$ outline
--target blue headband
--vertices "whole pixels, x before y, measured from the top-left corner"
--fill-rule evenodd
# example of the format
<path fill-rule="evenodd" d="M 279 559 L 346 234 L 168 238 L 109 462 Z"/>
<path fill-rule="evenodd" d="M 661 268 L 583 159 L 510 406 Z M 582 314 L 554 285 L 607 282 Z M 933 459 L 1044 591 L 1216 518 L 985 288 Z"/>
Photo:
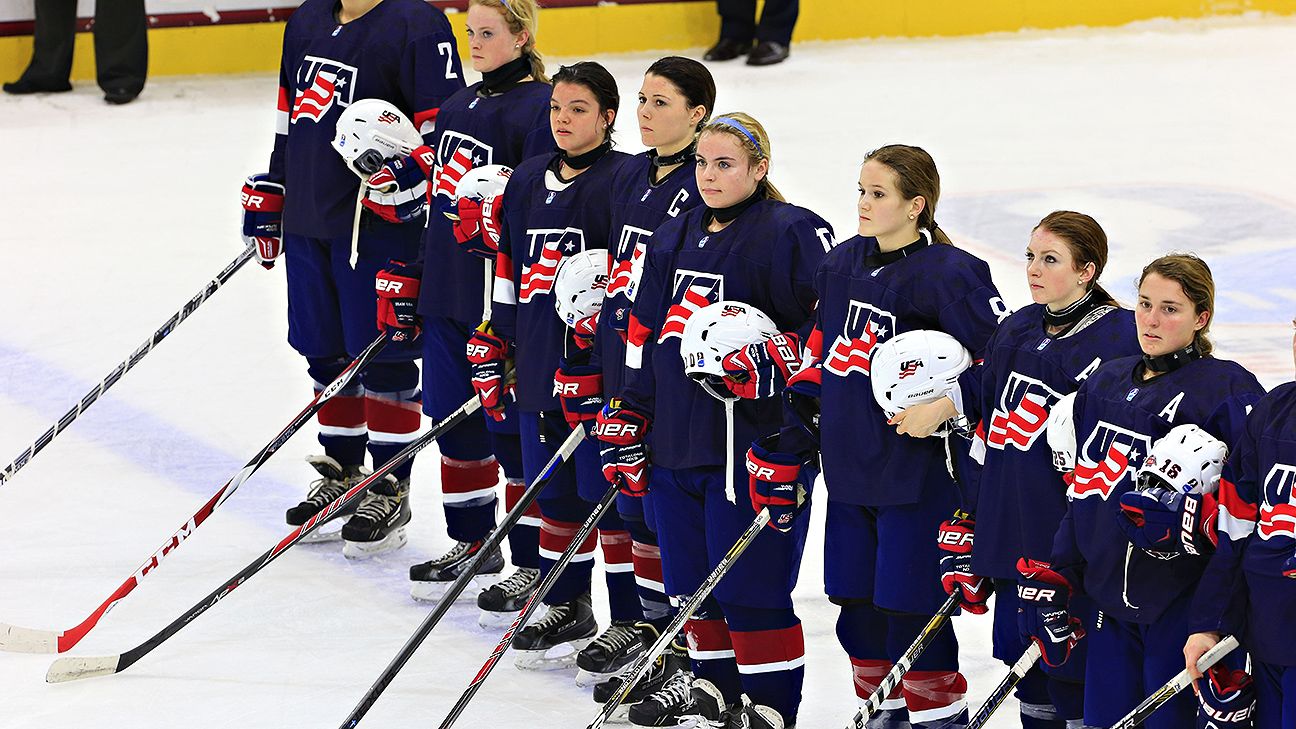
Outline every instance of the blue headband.
<path fill-rule="evenodd" d="M 738 131 L 751 141 L 759 153 L 764 154 L 764 151 L 756 137 L 738 121 L 729 117 L 717 117 L 713 123 L 721 124 L 732 128 Z"/>
<path fill-rule="evenodd" d="M 512 12 L 512 10 L 507 1 L 508 0 L 500 0 L 502 5 L 504 6 L 507 11 Z"/>

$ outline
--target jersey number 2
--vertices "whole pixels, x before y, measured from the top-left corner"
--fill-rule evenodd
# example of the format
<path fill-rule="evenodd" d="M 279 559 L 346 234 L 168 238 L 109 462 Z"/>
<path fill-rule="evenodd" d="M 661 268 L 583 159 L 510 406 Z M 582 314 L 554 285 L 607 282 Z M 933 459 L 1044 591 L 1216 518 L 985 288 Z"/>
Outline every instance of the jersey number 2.
<path fill-rule="evenodd" d="M 446 65 L 445 78 L 448 80 L 458 78 L 458 75 L 453 69 L 454 48 L 450 42 L 440 42 L 437 47 L 440 54 L 444 56 Z"/>

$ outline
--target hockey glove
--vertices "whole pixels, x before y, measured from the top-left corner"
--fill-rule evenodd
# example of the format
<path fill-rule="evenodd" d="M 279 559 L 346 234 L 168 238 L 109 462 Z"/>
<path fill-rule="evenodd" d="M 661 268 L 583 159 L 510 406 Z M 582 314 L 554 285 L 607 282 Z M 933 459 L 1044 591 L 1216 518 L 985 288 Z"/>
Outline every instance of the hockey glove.
<path fill-rule="evenodd" d="M 1296 553 L 1285 561 L 1283 567 L 1283 575 L 1289 578 L 1296 579 Z"/>
<path fill-rule="evenodd" d="M 1196 725 L 1197 729 L 1250 729 L 1254 728 L 1256 694 L 1252 677 L 1247 672 L 1216 665 L 1209 670 L 1198 693 L 1200 708 Z"/>
<path fill-rule="evenodd" d="M 1050 563 L 1022 558 L 1017 562 L 1017 570 L 1023 576 L 1018 585 L 1019 607 L 1019 629 L 1024 637 L 1037 643 L 1041 650 L 1042 660 L 1049 666 L 1057 667 L 1065 663 L 1071 651 L 1084 634 L 1079 619 L 1069 616 L 1068 606 L 1072 589 L 1066 578 L 1052 569 Z"/>
<path fill-rule="evenodd" d="M 1217 502 L 1212 494 L 1182 494 L 1162 486 L 1154 486 L 1144 490 L 1127 492 L 1120 496 L 1120 511 L 1116 516 L 1119 525 L 1130 543 L 1147 551 L 1162 554 L 1211 555 L 1216 547 L 1215 527 Z"/>
<path fill-rule="evenodd" d="M 381 271 L 375 276 L 375 288 L 377 296 L 377 326 L 381 332 L 391 332 L 390 339 L 394 342 L 412 341 L 420 335 L 420 320 L 417 310 L 420 286 L 420 271 L 399 261 L 391 261 L 395 268 Z"/>
<path fill-rule="evenodd" d="M 242 235 L 246 244 L 255 246 L 255 253 L 259 263 L 269 271 L 282 251 L 282 214 L 284 202 L 284 186 L 270 180 L 268 173 L 258 173 L 247 178 L 242 188 L 241 197 L 243 212 Z"/>
<path fill-rule="evenodd" d="M 817 364 L 805 368 L 790 377 L 784 393 L 786 404 L 805 430 L 818 442 L 820 435 L 819 423 L 822 370 L 821 366 Z"/>
<path fill-rule="evenodd" d="M 420 218 L 426 211 L 431 173 L 435 162 L 435 153 L 429 146 L 419 146 L 410 156 L 386 162 L 380 170 L 364 183 L 369 189 L 362 204 L 383 219 L 392 223 L 404 223 Z"/>
<path fill-rule="evenodd" d="M 973 573 L 971 567 L 974 538 L 975 520 L 962 514 L 956 514 L 954 519 L 942 522 L 938 534 L 938 546 L 942 553 L 940 561 L 943 587 L 947 595 L 952 595 L 956 590 L 962 593 L 961 608 L 973 614 L 985 614 L 988 610 L 987 601 L 993 590 L 991 580 Z"/>
<path fill-rule="evenodd" d="M 779 446 L 781 433 L 775 433 L 755 440 L 746 455 L 746 468 L 749 474 L 749 497 L 754 511 L 769 510 L 770 514 L 769 526 L 784 533 L 792 529 L 795 518 L 807 508 L 811 497 L 801 478 L 802 469 L 815 455 L 810 452 L 793 453 L 775 450 Z"/>
<path fill-rule="evenodd" d="M 619 399 L 611 399 L 597 416 L 592 433 L 599 441 L 603 475 L 611 483 L 619 486 L 621 493 L 639 498 L 648 492 L 648 469 L 646 436 L 651 423 L 647 416 L 627 406 Z"/>
<path fill-rule="evenodd" d="M 572 328 L 573 338 L 576 345 L 582 350 L 589 349 L 593 346 L 599 318 L 601 311 L 577 320 Z"/>
<path fill-rule="evenodd" d="M 505 407 L 513 398 L 514 383 L 509 373 L 514 350 L 513 343 L 494 335 L 488 321 L 482 323 L 469 338 L 467 345 L 467 358 L 470 364 L 473 386 L 486 413 L 497 422 L 505 419 Z"/>
<path fill-rule="evenodd" d="M 498 195 L 486 198 L 481 204 L 481 218 L 483 233 L 482 237 L 489 249 L 493 252 L 497 252 L 500 244 L 502 225 L 503 203 L 503 192 Z"/>
<path fill-rule="evenodd" d="M 582 427 L 590 428 L 596 420 L 604 405 L 602 369 L 589 363 L 590 357 L 586 350 L 579 350 L 560 362 L 560 366 L 554 375 L 554 395 L 559 398 L 565 420 L 571 428 Z"/>
<path fill-rule="evenodd" d="M 800 338 L 794 333 L 781 333 L 766 340 L 745 346 L 725 356 L 721 363 L 726 375 L 724 381 L 727 388 L 738 398 L 753 399 L 774 396 L 801 364 Z"/>

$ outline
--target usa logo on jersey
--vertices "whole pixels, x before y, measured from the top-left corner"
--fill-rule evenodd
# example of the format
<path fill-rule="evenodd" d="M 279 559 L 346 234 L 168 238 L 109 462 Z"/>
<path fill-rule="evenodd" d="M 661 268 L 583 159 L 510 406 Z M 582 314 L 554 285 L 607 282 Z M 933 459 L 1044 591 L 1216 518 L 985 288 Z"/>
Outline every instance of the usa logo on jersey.
<path fill-rule="evenodd" d="M 1067 493 L 1071 498 L 1082 499 L 1097 495 L 1105 502 L 1117 486 L 1133 471 L 1138 467 L 1150 448 L 1150 437 L 1104 422 L 1100 420 L 1078 453 L 1074 474 L 1074 480 Z"/>
<path fill-rule="evenodd" d="M 845 326 L 830 348 L 823 365 L 825 370 L 844 377 L 854 372 L 869 374 L 872 351 L 882 341 L 895 333 L 895 317 L 891 313 L 862 302 L 851 300 Z"/>
<path fill-rule="evenodd" d="M 1277 536 L 1296 537 L 1296 478 L 1296 467 L 1280 463 L 1273 466 L 1265 479 L 1263 489 L 1263 500 L 1259 510 L 1258 533 L 1262 539 L 1268 540 Z"/>
<path fill-rule="evenodd" d="M 471 169 L 492 164 L 493 156 L 493 148 L 471 136 L 447 129 L 442 134 L 438 143 L 437 154 L 438 167 L 433 178 L 437 183 L 433 191 L 433 196 L 441 195 L 453 200 L 457 198 L 457 186 L 464 175 Z"/>
<path fill-rule="evenodd" d="M 1052 405 L 1060 399 L 1060 395 L 1036 379 L 1012 372 L 1000 396 L 997 405 L 990 418 L 986 436 L 986 446 L 1002 450 L 1010 445 L 1022 451 L 1028 451 L 1040 434 L 1044 432 Z"/>
<path fill-rule="evenodd" d="M 548 294 L 552 291 L 557 270 L 564 257 L 584 250 L 583 230 L 568 227 L 561 229 L 528 229 L 527 233 L 529 241 L 527 261 L 522 268 L 519 302 L 526 303 L 537 296 Z"/>
<path fill-rule="evenodd" d="M 608 296 L 623 294 L 630 302 L 634 301 L 636 292 L 643 270 L 643 260 L 648 242 L 652 235 L 651 231 L 627 225 L 622 228 L 616 251 L 616 259 L 609 274 Z"/>
<path fill-rule="evenodd" d="M 325 58 L 307 55 L 298 68 L 295 87 L 296 91 L 290 115 L 290 122 L 295 123 L 301 119 L 308 119 L 318 123 L 335 106 L 342 108 L 351 105 L 357 68 Z"/>
<path fill-rule="evenodd" d="M 693 313 L 710 304 L 723 299 L 723 275 L 679 269 L 675 272 L 672 299 L 658 340 L 658 344 L 672 337 L 681 337 L 686 323 Z"/>

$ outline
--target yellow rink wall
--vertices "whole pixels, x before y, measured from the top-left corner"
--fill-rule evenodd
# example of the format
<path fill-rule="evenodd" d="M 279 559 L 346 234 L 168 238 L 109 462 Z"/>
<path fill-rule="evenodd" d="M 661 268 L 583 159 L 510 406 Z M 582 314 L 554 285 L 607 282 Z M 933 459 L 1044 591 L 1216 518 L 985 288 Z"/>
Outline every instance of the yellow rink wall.
<path fill-rule="evenodd" d="M 1196 18 L 1254 13 L 1296 14 L 1296 0 L 902 0 L 883 4 L 858 0 L 801 0 L 801 12 L 793 41 L 842 40 L 854 38 L 955 36 L 1034 29 L 1113 26 L 1154 18 Z M 665 2 L 655 3 L 553 8 L 542 10 L 539 35 L 545 55 L 594 57 L 610 53 L 698 48 L 711 44 L 718 34 L 719 21 L 712 2 Z M 150 29 L 150 76 L 208 73 L 238 73 L 276 70 L 283 27 L 282 21 L 244 24 Z M 31 36 L 0 37 L 0 79 L 17 79 L 28 62 L 32 44 Z M 92 43 L 88 33 L 81 33 L 76 46 L 73 79 L 94 78 Z M 461 39 L 464 13 L 454 12 L 448 14 Z"/>

